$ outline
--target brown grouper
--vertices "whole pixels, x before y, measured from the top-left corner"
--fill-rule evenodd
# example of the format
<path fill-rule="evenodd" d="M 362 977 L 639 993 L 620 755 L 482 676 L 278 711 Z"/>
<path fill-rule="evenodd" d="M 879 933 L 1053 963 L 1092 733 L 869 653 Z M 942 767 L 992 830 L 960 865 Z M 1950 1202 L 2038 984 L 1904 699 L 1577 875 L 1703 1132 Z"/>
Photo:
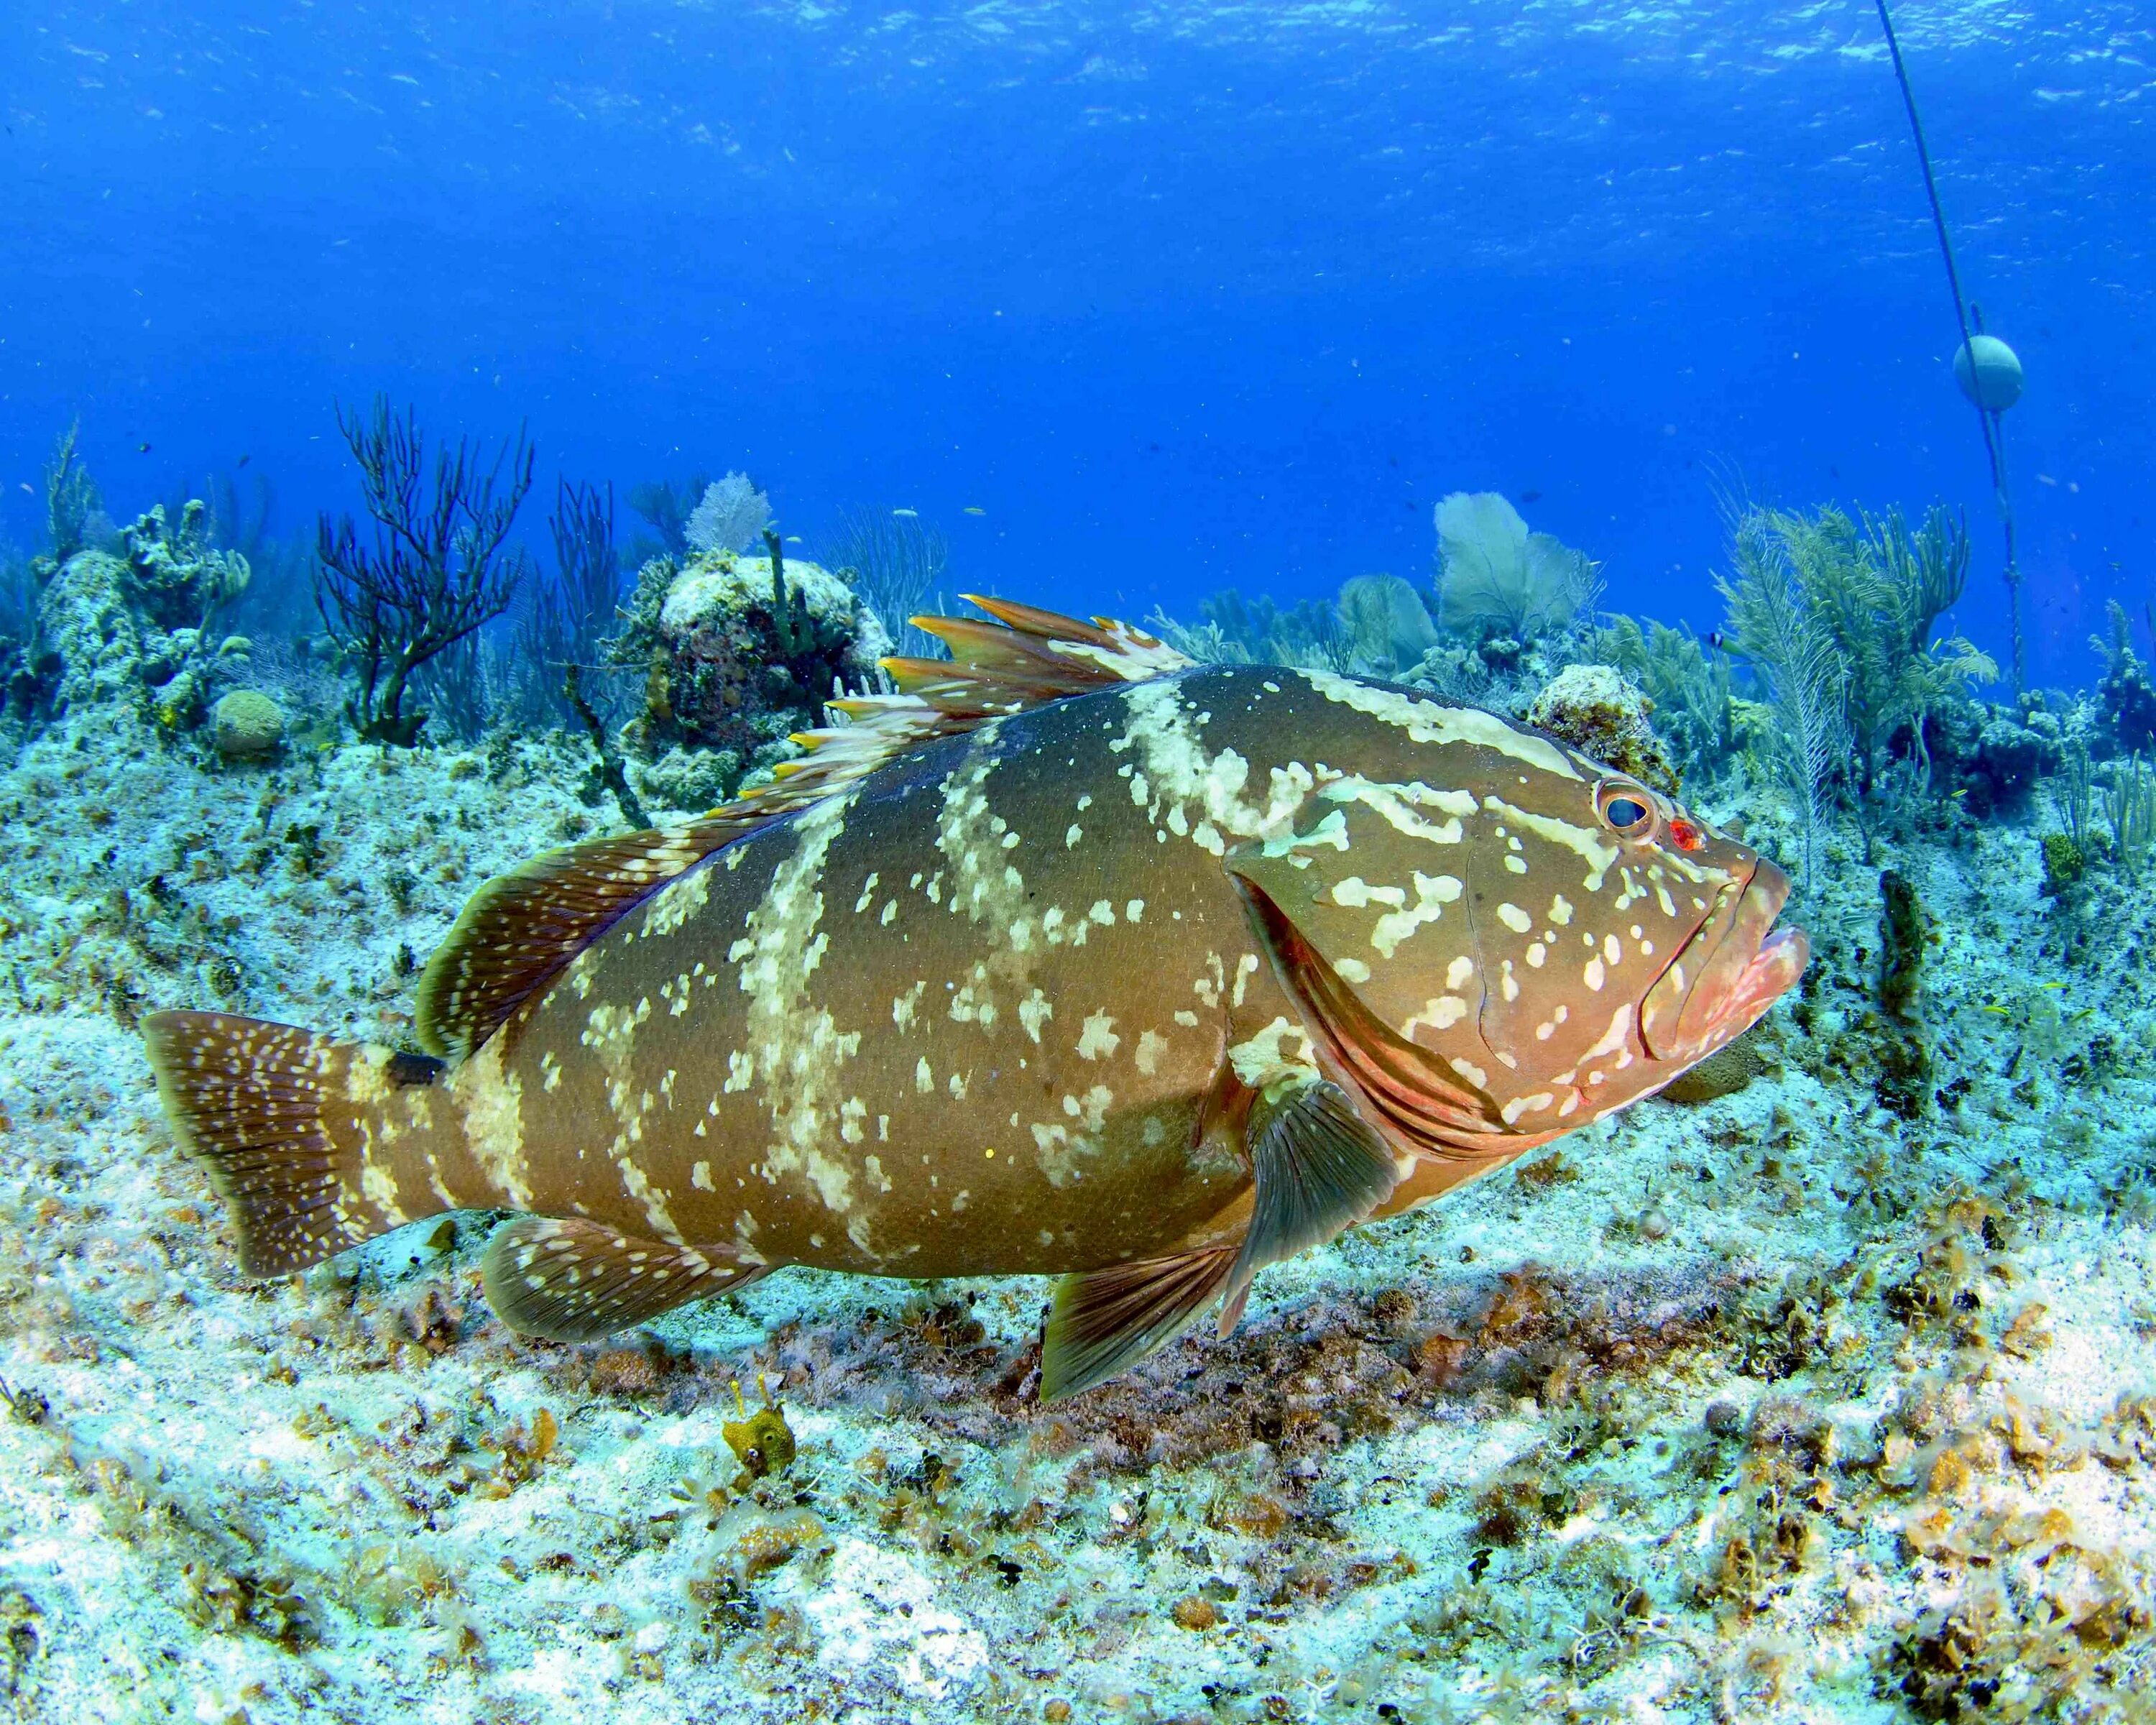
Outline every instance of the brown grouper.
<path fill-rule="evenodd" d="M 416 1055 L 220 1013 L 162 1012 L 145 1025 L 168 1118 L 229 1204 L 246 1271 L 287 1273 L 413 1219 L 463 1208 L 518 1210 L 485 1253 L 487 1296 L 512 1328 L 560 1339 L 596 1337 L 792 1264 L 885 1276 L 1060 1275 L 1043 1344 L 1042 1395 L 1068 1394 L 1122 1371 L 1216 1301 L 1231 1327 L 1256 1271 L 1363 1221 L 1398 1213 L 1657 1089 L 1749 1026 L 1802 973 L 1804 937 L 1773 927 L 1789 890 L 1783 872 L 1655 791 L 1536 731 L 1402 688 L 1305 670 L 1194 664 L 1137 630 L 980 600 L 994 620 L 927 619 L 955 657 L 887 662 L 901 693 L 853 699 L 777 783 L 693 822 L 556 850 L 480 891 L 422 978 Z"/>

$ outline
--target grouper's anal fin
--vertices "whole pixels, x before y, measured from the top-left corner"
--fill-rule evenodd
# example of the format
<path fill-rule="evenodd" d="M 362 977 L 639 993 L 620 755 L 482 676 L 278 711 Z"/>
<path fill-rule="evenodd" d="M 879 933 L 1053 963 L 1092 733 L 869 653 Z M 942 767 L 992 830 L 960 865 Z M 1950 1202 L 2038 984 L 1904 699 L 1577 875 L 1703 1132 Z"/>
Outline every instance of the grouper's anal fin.
<path fill-rule="evenodd" d="M 1147 634 L 1111 619 L 1086 622 L 1006 601 L 966 595 L 993 620 L 920 616 L 912 620 L 952 648 L 948 660 L 893 657 L 880 661 L 899 693 L 843 697 L 829 703 L 830 726 L 793 736 L 805 753 L 776 768 L 773 781 L 690 821 L 572 845 L 543 854 L 479 889 L 424 971 L 417 993 L 416 1034 L 428 1052 L 455 1060 L 470 1054 L 552 983 L 578 953 L 639 903 L 716 850 L 831 795 L 923 744 L 968 731 L 986 721 L 1065 698 L 1189 669 L 1194 661 Z"/>
<path fill-rule="evenodd" d="M 1322 1080 L 1299 1085 L 1277 1098 L 1260 1097 L 1253 1107 L 1247 1134 L 1255 1178 L 1252 1214 L 1242 1245 L 1224 1286 L 1219 1332 L 1224 1337 L 1235 1327 L 1256 1271 L 1326 1242 L 1371 1215 L 1393 1193 L 1411 1166 L 1358 1112 L 1345 1091 Z"/>
<path fill-rule="evenodd" d="M 590 1220 L 528 1216 L 505 1224 L 490 1240 L 481 1268 L 488 1302 L 509 1327 L 518 1332 L 560 1341 L 592 1341 L 635 1326 L 685 1302 L 739 1290 L 775 1266 L 740 1264 L 711 1252 L 638 1237 Z"/>

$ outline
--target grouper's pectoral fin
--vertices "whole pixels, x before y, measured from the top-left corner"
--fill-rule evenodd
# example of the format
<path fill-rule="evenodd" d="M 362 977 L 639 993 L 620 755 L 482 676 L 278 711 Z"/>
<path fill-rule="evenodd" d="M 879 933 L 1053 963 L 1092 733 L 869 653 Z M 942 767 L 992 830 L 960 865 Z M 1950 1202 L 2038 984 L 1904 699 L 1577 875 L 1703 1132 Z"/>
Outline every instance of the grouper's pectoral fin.
<path fill-rule="evenodd" d="M 1409 1167 L 1360 1115 L 1339 1086 L 1322 1081 L 1301 1084 L 1275 1100 L 1260 1096 L 1253 1106 L 1247 1136 L 1255 1179 L 1250 1222 L 1224 1288 L 1219 1332 L 1224 1337 L 1239 1321 L 1252 1278 L 1259 1269 L 1326 1242 L 1367 1218 L 1390 1196 Z"/>
<path fill-rule="evenodd" d="M 1070 1396 L 1114 1377 L 1173 1339 L 1220 1291 L 1235 1258 L 1234 1248 L 1224 1246 L 1122 1265 L 1061 1278 L 1044 1332 L 1040 1399 L 1045 1403 Z"/>
<path fill-rule="evenodd" d="M 490 1304 L 509 1327 L 518 1332 L 561 1341 L 590 1341 L 634 1326 L 687 1301 L 737 1291 L 776 1266 L 739 1264 L 706 1251 L 643 1239 L 587 1219 L 525 1217 L 503 1226 L 490 1240 L 482 1263 L 483 1282 Z"/>

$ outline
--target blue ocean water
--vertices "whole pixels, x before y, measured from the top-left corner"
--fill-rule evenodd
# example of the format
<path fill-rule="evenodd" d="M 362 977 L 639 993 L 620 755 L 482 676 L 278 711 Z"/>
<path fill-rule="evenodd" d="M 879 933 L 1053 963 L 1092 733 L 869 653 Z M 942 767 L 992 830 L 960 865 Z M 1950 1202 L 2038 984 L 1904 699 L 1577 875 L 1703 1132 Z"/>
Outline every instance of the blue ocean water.
<path fill-rule="evenodd" d="M 116 517 L 239 466 L 270 481 L 282 531 L 353 501 L 331 407 L 386 390 L 438 432 L 499 434 L 528 418 L 546 475 L 617 483 L 744 467 L 807 536 L 848 506 L 913 507 L 952 536 L 952 583 L 1135 615 L 1232 583 L 1295 600 L 1372 570 L 1426 574 L 1435 500 L 1452 490 L 1503 490 L 1540 526 L 1603 560 L 1614 605 L 1714 625 L 1717 476 L 1769 501 L 1967 505 L 1979 550 L 1957 626 L 2005 659 L 1999 552 L 1976 419 L 1947 374 L 1956 331 L 1901 100 L 1869 5 L 1389 3 L 842 5 L 151 3 L 0 9 L 0 534 L 28 549 L 44 525 L 39 467 L 73 418 Z M 2149 240 L 2156 204 L 2149 15 L 2131 5 L 1911 6 L 1900 21 L 1970 294 L 2027 365 L 2028 395 L 2007 420 L 2035 676 L 2082 683 L 2107 598 L 2139 616 L 2155 583 L 2145 478 L 2156 459 Z"/>

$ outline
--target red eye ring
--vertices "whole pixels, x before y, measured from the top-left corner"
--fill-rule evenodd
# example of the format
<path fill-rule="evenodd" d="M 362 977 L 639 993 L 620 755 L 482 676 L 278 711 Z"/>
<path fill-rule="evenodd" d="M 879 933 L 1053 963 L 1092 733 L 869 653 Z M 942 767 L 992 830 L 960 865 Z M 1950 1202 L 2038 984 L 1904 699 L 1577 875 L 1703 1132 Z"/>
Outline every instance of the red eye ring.
<path fill-rule="evenodd" d="M 1667 830 L 1673 844 L 1681 851 L 1690 852 L 1702 848 L 1706 841 L 1697 827 L 1685 819 L 1675 818 L 1670 821 Z"/>

